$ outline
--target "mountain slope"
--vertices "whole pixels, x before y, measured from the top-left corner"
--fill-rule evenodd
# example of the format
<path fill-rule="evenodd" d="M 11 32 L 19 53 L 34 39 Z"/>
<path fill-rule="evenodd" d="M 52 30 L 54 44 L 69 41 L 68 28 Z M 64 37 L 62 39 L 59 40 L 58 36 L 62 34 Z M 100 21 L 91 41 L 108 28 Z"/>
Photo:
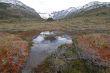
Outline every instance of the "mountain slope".
<path fill-rule="evenodd" d="M 92 16 L 96 15 L 94 16 L 105 15 L 110 14 L 110 3 L 108 2 L 100 2 L 94 1 L 96 2 L 91 2 L 85 5 L 79 9 L 74 13 L 68 14 L 67 18 L 68 17 L 72 17 L 79 16 Z"/>
<path fill-rule="evenodd" d="M 51 13 L 50 16 L 51 17 L 54 19 L 61 19 L 66 17 L 67 15 L 72 13 L 76 11 L 77 9 L 73 7 L 71 7 L 65 10 L 60 11 Z"/>
<path fill-rule="evenodd" d="M 93 14 L 93 13 L 96 13 L 97 14 L 97 13 L 100 14 L 100 13 L 103 14 L 103 13 L 106 14 L 106 13 L 109 14 L 110 11 L 110 3 L 109 2 L 98 2 L 98 1 L 91 2 L 79 8 L 73 8 L 72 6 L 71 8 L 64 10 L 52 13 L 50 15 L 53 19 L 57 20 L 58 19 L 68 18 L 68 17 L 75 17 L 75 16 L 80 16 L 80 15 L 87 15 L 87 14 L 89 15 L 90 14 L 92 13 Z M 100 11 L 102 11 L 100 12 Z M 97 11 L 97 12 L 96 12 Z M 93 13 L 92 13 L 93 12 Z"/>
<path fill-rule="evenodd" d="M 0 19 L 4 19 L 15 18 L 29 18 L 34 19 L 32 18 L 37 19 L 41 19 L 40 15 L 33 9 L 27 6 L 21 2 L 17 0 L 0 0 Z"/>

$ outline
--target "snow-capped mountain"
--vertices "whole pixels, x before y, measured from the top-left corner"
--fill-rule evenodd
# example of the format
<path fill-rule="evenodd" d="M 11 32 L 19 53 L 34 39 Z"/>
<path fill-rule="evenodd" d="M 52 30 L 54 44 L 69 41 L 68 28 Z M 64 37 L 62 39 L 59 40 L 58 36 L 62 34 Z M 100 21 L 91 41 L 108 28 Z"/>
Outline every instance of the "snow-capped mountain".
<path fill-rule="evenodd" d="M 69 16 L 73 16 L 78 15 L 78 14 L 83 12 L 83 13 L 90 10 L 98 8 L 110 8 L 110 2 L 102 2 L 95 1 L 91 2 L 81 7 L 76 7 L 78 8 L 72 7 L 71 7 L 67 9 L 60 11 L 51 13 L 50 16 L 52 18 L 56 20 L 58 19 L 62 19 Z"/>
<path fill-rule="evenodd" d="M 49 16 L 54 19 L 60 19 L 64 18 L 69 14 L 76 11 L 77 9 L 73 7 L 71 7 L 65 10 L 60 11 L 51 13 Z"/>
<path fill-rule="evenodd" d="M 106 7 L 110 7 L 110 2 L 103 2 L 93 1 L 95 2 L 91 2 L 87 4 L 80 8 L 80 10 L 84 10 L 85 11 L 98 8 Z"/>
<path fill-rule="evenodd" d="M 29 9 L 33 11 L 34 10 L 35 12 L 35 10 L 27 6 L 20 1 L 18 0 L 0 0 L 1 4 L 2 2 L 5 3 L 12 4 L 18 6 L 16 5 L 24 7 L 27 9 Z"/>
<path fill-rule="evenodd" d="M 29 7 L 21 2 L 17 0 L 0 0 L 0 18 L 7 18 L 11 17 L 16 18 L 36 18 L 41 19 L 40 15 L 33 9 Z"/>

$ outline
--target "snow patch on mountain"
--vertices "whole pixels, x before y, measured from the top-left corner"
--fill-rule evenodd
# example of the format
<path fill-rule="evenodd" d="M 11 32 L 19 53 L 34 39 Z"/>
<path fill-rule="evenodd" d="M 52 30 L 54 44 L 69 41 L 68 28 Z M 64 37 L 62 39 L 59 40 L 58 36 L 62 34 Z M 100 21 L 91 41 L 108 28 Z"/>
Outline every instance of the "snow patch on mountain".
<path fill-rule="evenodd" d="M 102 7 L 110 7 L 110 2 L 104 2 L 95 1 L 91 2 L 81 7 L 78 7 L 74 8 L 76 7 L 71 7 L 67 9 L 61 11 L 53 12 L 50 14 L 50 17 L 56 20 L 58 19 L 62 19 L 66 17 L 67 16 L 71 15 L 75 15 L 83 11 L 83 12 L 86 11 L 93 9 L 99 8 Z"/>
<path fill-rule="evenodd" d="M 6 3 L 5 4 L 9 5 L 6 10 L 5 10 L 8 15 L 10 14 L 11 17 L 12 15 L 18 17 L 22 17 L 31 18 L 29 17 L 33 18 L 37 18 L 41 19 L 40 15 L 32 8 L 26 5 L 20 1 L 18 0 L 0 0 L 1 5 L 2 4 Z M 1 15 L 2 15 L 2 14 L 1 13 Z"/>

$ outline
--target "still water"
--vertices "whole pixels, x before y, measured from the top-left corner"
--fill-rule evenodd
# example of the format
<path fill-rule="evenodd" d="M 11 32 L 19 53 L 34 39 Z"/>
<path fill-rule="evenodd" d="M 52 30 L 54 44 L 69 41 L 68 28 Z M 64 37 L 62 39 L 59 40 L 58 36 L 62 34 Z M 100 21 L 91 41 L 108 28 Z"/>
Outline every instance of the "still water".
<path fill-rule="evenodd" d="M 31 69 L 42 63 L 46 57 L 56 50 L 58 47 L 64 44 L 72 44 L 72 40 L 70 36 L 64 34 L 59 36 L 59 35 L 56 34 L 58 33 L 46 31 L 45 32 L 41 32 L 39 35 L 32 40 L 33 44 L 31 48 L 31 49 L 28 60 L 27 61 L 26 65 L 23 70 L 22 73 L 30 73 Z M 49 39 L 46 39 L 47 38 Z"/>

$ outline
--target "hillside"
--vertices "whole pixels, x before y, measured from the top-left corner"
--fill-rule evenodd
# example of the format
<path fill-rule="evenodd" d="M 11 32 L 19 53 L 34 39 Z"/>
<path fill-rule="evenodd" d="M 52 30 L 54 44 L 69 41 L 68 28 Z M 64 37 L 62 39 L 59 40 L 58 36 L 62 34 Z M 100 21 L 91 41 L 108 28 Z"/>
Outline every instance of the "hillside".
<path fill-rule="evenodd" d="M 17 0 L 0 0 L 0 19 L 6 19 L 15 18 L 19 19 L 17 18 L 22 19 L 20 18 L 25 19 L 30 19 L 28 18 L 35 19 L 41 19 L 40 15 L 33 9 L 27 6 L 21 2 Z"/>
<path fill-rule="evenodd" d="M 104 17 L 108 16 L 106 17 L 110 17 L 110 9 L 108 8 L 96 8 L 98 9 L 93 9 L 85 12 L 83 11 L 75 15 L 71 14 L 65 17 L 64 19 L 71 19 L 75 17 L 96 17 L 94 16 L 98 17 L 99 16 Z"/>
<path fill-rule="evenodd" d="M 83 15 L 83 16 L 86 15 L 86 16 L 90 15 L 90 17 L 92 13 L 92 15 L 96 15 L 97 16 L 103 14 L 101 15 L 106 15 L 110 13 L 110 3 L 108 2 L 102 2 L 95 1 L 91 2 L 81 7 L 76 8 L 72 7 L 68 8 L 68 9 L 56 12 L 51 13 L 50 16 L 51 17 L 56 20 L 59 19 L 69 18 L 78 16 Z"/>
<path fill-rule="evenodd" d="M 0 0 L 0 73 L 110 73 L 110 3 L 92 2 L 82 7 L 78 8 L 70 7 L 69 9 L 57 12 L 55 12 L 52 14 L 49 15 L 53 17 L 54 17 L 54 13 L 55 13 L 55 19 L 60 17 L 61 20 L 57 20 L 51 21 L 52 18 L 48 18 L 50 19 L 44 21 L 40 21 L 41 18 L 37 12 L 31 8 L 27 6 L 21 2 L 16 0 Z M 58 44 L 63 43 L 68 41 L 67 38 L 68 40 L 73 43 L 69 44 L 65 43 L 65 45 L 61 45 Z M 47 15 L 46 13 L 41 13 L 40 14 L 48 16 Z M 27 20 L 16 20 L 18 19 L 29 19 Z M 32 19 L 36 19 L 37 20 L 32 20 Z M 56 45 L 59 45 L 58 48 Z M 56 49 L 53 48 L 56 47 Z M 54 50 L 56 51 L 51 51 Z M 37 62 L 38 64 L 35 63 Z"/>

